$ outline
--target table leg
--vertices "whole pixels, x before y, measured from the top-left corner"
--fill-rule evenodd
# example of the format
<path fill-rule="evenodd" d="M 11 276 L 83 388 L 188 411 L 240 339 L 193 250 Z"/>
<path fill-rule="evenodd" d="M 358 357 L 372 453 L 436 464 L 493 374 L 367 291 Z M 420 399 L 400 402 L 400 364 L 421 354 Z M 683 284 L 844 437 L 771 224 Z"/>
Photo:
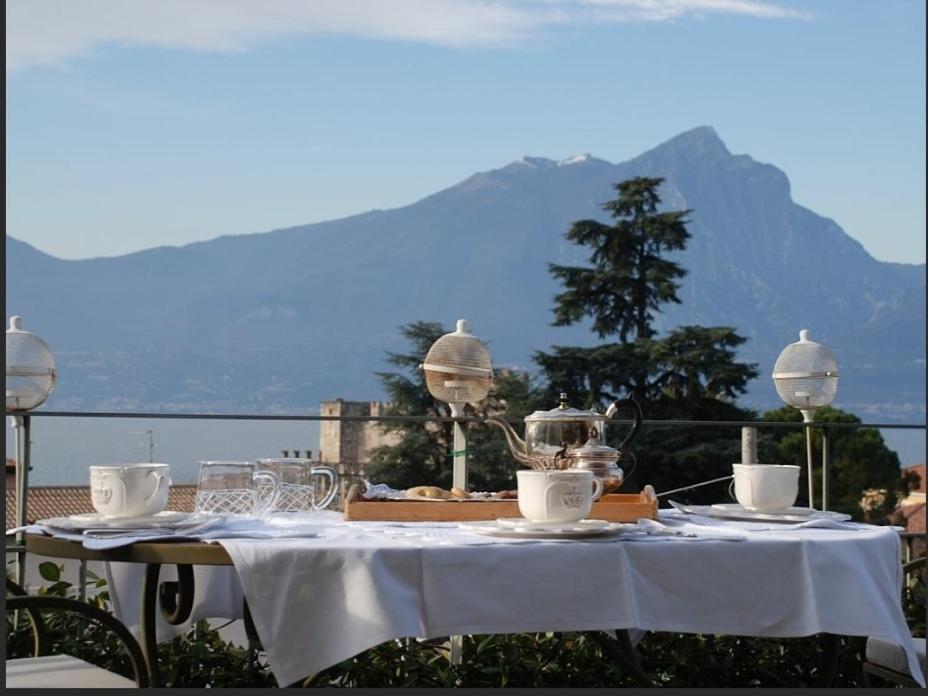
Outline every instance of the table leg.
<path fill-rule="evenodd" d="M 247 598 L 243 598 L 243 622 L 248 643 L 248 656 L 247 667 L 249 679 L 253 679 L 257 668 L 257 652 L 264 649 L 254 624 Z"/>
<path fill-rule="evenodd" d="M 590 632 L 589 635 L 602 647 L 603 651 L 618 663 L 623 672 L 631 676 L 641 685 L 650 685 L 650 681 L 639 662 L 637 652 L 632 644 L 627 629 L 616 629 L 616 640 L 611 639 L 604 633 L 597 631 Z"/>
<path fill-rule="evenodd" d="M 264 650 L 255 626 L 253 620 L 247 600 L 243 598 L 243 620 L 246 636 L 249 642 L 249 648 L 253 648 L 256 650 Z"/>
<path fill-rule="evenodd" d="M 191 565 L 182 564 L 177 566 L 178 582 L 167 581 L 160 584 L 158 595 L 162 614 L 166 621 L 172 625 L 178 625 L 187 621 L 191 615 L 194 601 L 195 592 L 194 571 Z"/>
<path fill-rule="evenodd" d="M 156 616 L 159 606 L 163 617 L 170 625 L 179 625 L 188 620 L 192 612 L 195 590 L 194 573 L 192 565 L 181 564 L 177 566 L 178 581 L 167 581 L 159 584 L 160 564 L 147 564 L 143 580 L 140 625 L 141 644 L 148 666 L 152 687 L 162 686 L 157 654 L 157 621 Z"/>
<path fill-rule="evenodd" d="M 146 564 L 142 583 L 139 627 L 142 650 L 146 660 L 149 672 L 151 686 L 156 689 L 162 686 L 157 654 L 156 618 L 158 595 L 158 582 L 161 564 Z"/>
<path fill-rule="evenodd" d="M 838 670 L 838 665 L 841 652 L 841 637 L 834 634 L 825 633 L 821 634 L 822 652 L 820 664 L 820 676 L 817 682 L 816 686 L 821 687 L 831 687 Z"/>

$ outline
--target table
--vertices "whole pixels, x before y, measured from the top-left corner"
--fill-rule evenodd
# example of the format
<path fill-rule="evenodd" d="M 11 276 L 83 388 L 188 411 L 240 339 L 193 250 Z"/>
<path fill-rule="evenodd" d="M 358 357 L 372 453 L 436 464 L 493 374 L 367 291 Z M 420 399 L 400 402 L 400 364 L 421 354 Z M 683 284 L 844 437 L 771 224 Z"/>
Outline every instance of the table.
<path fill-rule="evenodd" d="M 443 544 L 441 531 L 428 538 L 354 533 L 353 523 L 333 523 L 319 539 L 221 540 L 221 545 L 145 543 L 104 552 L 89 552 L 78 544 L 29 535 L 27 550 L 45 555 L 146 564 L 141 620 L 147 654 L 154 655 L 154 603 L 159 598 L 173 621 L 191 614 L 192 565 L 233 565 L 271 668 L 280 684 L 289 684 L 387 640 L 407 636 L 426 638 L 464 634 L 631 629 L 794 638 L 816 634 L 880 636 L 902 644 L 909 636 L 898 598 L 902 580 L 899 543 L 895 533 L 884 528 L 843 531 L 818 529 L 754 532 L 747 541 L 683 540 L 589 542 L 473 543 L 456 539 Z M 157 587 L 161 564 L 180 563 L 178 581 Z M 909 668 L 920 678 L 920 670 L 912 654 Z"/>

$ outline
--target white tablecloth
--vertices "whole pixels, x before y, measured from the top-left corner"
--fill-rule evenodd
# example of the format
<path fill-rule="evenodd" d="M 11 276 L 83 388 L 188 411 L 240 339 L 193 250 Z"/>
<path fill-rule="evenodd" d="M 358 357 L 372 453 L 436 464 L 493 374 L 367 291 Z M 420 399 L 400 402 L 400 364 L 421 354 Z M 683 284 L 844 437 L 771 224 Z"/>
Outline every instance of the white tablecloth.
<path fill-rule="evenodd" d="M 796 638 L 822 632 L 844 635 L 877 636 L 906 646 L 911 673 L 924 684 L 900 605 L 902 575 L 899 537 L 890 529 L 875 527 L 851 529 L 757 529 L 746 532 L 747 541 L 672 539 L 539 542 L 495 540 L 436 526 L 423 535 L 412 529 L 383 524 L 345 523 L 328 513 L 317 517 L 325 526 L 318 538 L 261 540 L 240 539 L 220 540 L 234 562 L 234 568 L 197 568 L 197 600 L 193 618 L 240 617 L 242 589 L 274 675 L 280 684 L 289 684 L 387 640 L 407 636 L 428 638 L 448 635 L 633 628 L 660 631 Z M 137 586 L 132 577 L 142 569 L 112 566 L 110 578 L 118 616 L 131 625 L 137 613 Z"/>

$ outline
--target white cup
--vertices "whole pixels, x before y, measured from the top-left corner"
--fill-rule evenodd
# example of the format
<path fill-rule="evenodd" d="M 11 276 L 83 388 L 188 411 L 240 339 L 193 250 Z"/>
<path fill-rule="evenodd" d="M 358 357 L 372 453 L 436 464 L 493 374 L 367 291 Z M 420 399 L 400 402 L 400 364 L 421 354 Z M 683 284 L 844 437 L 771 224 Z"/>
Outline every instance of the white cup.
<path fill-rule="evenodd" d="M 800 467 L 793 465 L 747 464 L 733 464 L 733 476 L 734 498 L 747 510 L 762 512 L 782 510 L 795 504 L 798 493 L 798 482 Z"/>
<path fill-rule="evenodd" d="M 90 466 L 90 480 L 92 504 L 96 511 L 109 518 L 136 517 L 148 516 L 163 511 L 167 506 L 170 483 L 170 465 L 158 463 L 145 463 L 98 466 Z"/>
<path fill-rule="evenodd" d="M 603 488 L 602 481 L 587 470 L 521 470 L 517 472 L 519 510 L 523 516 L 533 522 L 552 523 L 566 523 L 579 521 L 589 514 L 593 502 L 601 496 Z"/>

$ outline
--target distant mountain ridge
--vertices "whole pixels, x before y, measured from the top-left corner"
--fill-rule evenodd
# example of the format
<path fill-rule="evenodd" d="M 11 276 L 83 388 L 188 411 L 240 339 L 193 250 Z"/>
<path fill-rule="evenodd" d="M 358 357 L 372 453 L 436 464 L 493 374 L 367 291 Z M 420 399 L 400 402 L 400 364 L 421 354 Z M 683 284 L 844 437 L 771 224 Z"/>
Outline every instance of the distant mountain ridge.
<path fill-rule="evenodd" d="M 470 319 L 474 332 L 489 342 L 495 363 L 531 368 L 531 351 L 557 345 L 596 343 L 586 327 L 551 328 L 553 295 L 559 290 L 547 271 L 546 263 L 585 263 L 586 252 L 567 243 L 563 235 L 573 220 L 591 217 L 609 222 L 600 205 L 614 195 L 611 184 L 635 175 L 664 176 L 662 194 L 666 208 L 692 208 L 689 247 L 677 257 L 689 272 L 680 291 L 681 303 L 659 317 L 662 329 L 685 323 L 732 326 L 749 339 L 740 355 L 760 365 L 748 404 L 778 404 L 769 377 L 777 353 L 805 327 L 837 353 L 841 371 L 838 402 L 858 413 L 896 420 L 925 420 L 925 266 L 878 262 L 834 222 L 792 202 L 788 178 L 781 170 L 743 155 L 733 155 L 711 127 L 699 127 L 681 134 L 625 163 L 613 164 L 586 154 L 560 161 L 528 156 L 495 170 L 481 172 L 410 205 L 259 234 L 227 236 L 182 247 L 161 247 L 119 257 L 69 261 L 53 258 L 7 235 L 7 314 L 18 313 L 50 342 L 60 361 L 60 381 L 50 407 L 233 411 L 307 411 L 326 398 L 379 398 L 382 394 L 373 372 L 385 369 L 384 352 L 405 349 L 396 328 L 416 319 L 438 320 L 451 327 L 458 316 Z"/>

